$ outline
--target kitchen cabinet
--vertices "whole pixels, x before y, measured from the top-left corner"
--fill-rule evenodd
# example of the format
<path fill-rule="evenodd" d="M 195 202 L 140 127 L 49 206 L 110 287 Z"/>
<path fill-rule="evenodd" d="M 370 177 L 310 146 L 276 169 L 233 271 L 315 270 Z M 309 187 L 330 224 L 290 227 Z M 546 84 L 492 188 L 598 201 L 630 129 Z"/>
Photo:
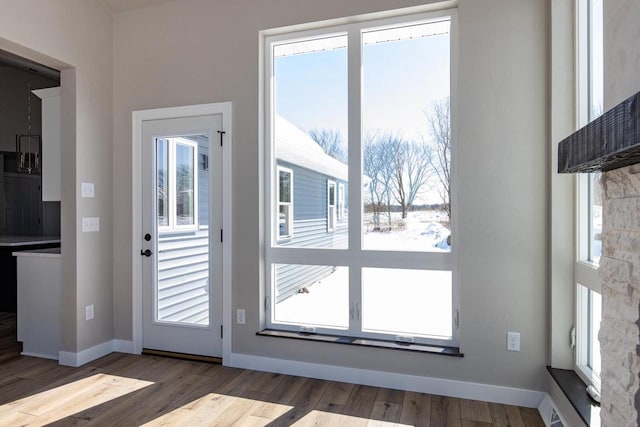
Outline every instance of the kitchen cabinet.
<path fill-rule="evenodd" d="M 32 91 L 35 95 L 42 99 L 42 201 L 61 201 L 61 91 L 61 87 L 46 88 Z"/>
<path fill-rule="evenodd" d="M 17 338 L 23 345 L 23 355 L 53 359 L 57 360 L 59 356 L 61 337 L 61 293 L 62 271 L 60 248 L 50 248 L 37 250 L 14 252 L 17 259 L 18 288 L 17 297 Z"/>
<path fill-rule="evenodd" d="M 0 312 L 16 312 L 17 306 L 17 288 L 16 257 L 12 254 L 17 251 L 23 251 L 56 247 L 60 247 L 61 242 L 60 237 L 34 236 L 10 236 L 0 235 L 0 271 L 2 274 L 0 277 Z"/>

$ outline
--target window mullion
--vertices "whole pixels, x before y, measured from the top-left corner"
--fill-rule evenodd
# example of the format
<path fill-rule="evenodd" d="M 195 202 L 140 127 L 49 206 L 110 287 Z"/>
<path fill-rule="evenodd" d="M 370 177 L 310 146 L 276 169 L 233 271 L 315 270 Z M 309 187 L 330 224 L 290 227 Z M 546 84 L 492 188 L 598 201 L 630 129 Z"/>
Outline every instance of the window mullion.
<path fill-rule="evenodd" d="M 348 250 L 353 253 L 360 253 L 362 249 L 362 219 L 363 213 L 362 194 L 362 140 L 361 136 L 362 130 L 362 105 L 361 101 L 362 85 L 362 56 L 361 33 L 360 28 L 352 27 L 348 33 L 348 165 L 349 191 L 348 195 L 349 213 L 348 219 L 349 231 L 349 241 Z M 351 266 L 349 270 L 349 303 L 350 311 L 349 330 L 353 333 L 358 333 L 362 330 L 361 311 L 362 304 L 361 277 L 361 267 Z"/>
<path fill-rule="evenodd" d="M 362 72 L 361 61 L 362 53 L 360 39 L 360 30 L 356 28 L 350 30 L 348 34 L 348 136 L 349 192 L 348 196 L 349 210 L 349 250 L 359 252 L 362 247 L 362 218 L 363 212 L 361 191 L 362 193 L 362 160 L 361 137 L 361 76 Z"/>
<path fill-rule="evenodd" d="M 362 267 L 353 265 L 349 267 L 349 302 L 350 300 L 349 308 L 350 312 L 349 321 L 349 331 L 352 335 L 356 336 L 362 332 L 362 293 L 361 289 L 362 277 Z"/>

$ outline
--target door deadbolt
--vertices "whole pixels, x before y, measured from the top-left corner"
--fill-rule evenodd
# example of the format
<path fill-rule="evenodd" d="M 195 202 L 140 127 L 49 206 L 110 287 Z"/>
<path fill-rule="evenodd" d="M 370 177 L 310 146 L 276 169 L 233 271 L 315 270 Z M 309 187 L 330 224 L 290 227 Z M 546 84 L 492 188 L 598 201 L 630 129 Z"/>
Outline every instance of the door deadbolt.
<path fill-rule="evenodd" d="M 144 240 L 148 242 L 149 241 L 151 240 L 151 236 L 148 232 L 146 235 L 145 233 Z"/>

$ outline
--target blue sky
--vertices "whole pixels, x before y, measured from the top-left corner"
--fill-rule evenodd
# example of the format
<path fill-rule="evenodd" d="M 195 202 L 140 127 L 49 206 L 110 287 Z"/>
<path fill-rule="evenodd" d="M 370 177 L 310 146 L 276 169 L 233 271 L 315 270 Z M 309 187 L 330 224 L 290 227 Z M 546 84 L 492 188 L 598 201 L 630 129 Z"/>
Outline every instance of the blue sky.
<path fill-rule="evenodd" d="M 368 45 L 363 48 L 363 127 L 365 132 L 379 130 L 403 135 L 407 138 L 416 138 L 420 135 L 428 135 L 428 122 L 424 113 L 434 101 L 449 96 L 449 34 L 406 40 Z M 347 126 L 347 49 L 275 58 L 276 112 L 305 131 L 315 128 L 338 129 L 346 140 Z"/>

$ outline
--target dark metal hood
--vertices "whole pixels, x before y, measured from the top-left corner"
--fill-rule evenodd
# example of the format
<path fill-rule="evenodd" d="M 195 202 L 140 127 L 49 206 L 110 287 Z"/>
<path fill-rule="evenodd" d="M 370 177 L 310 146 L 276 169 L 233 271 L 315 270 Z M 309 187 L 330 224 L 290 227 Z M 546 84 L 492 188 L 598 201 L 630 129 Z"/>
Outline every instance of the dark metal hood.
<path fill-rule="evenodd" d="M 558 173 L 582 173 L 598 171 L 607 171 L 635 164 L 640 162 L 640 91 L 560 142 L 558 148 Z"/>

